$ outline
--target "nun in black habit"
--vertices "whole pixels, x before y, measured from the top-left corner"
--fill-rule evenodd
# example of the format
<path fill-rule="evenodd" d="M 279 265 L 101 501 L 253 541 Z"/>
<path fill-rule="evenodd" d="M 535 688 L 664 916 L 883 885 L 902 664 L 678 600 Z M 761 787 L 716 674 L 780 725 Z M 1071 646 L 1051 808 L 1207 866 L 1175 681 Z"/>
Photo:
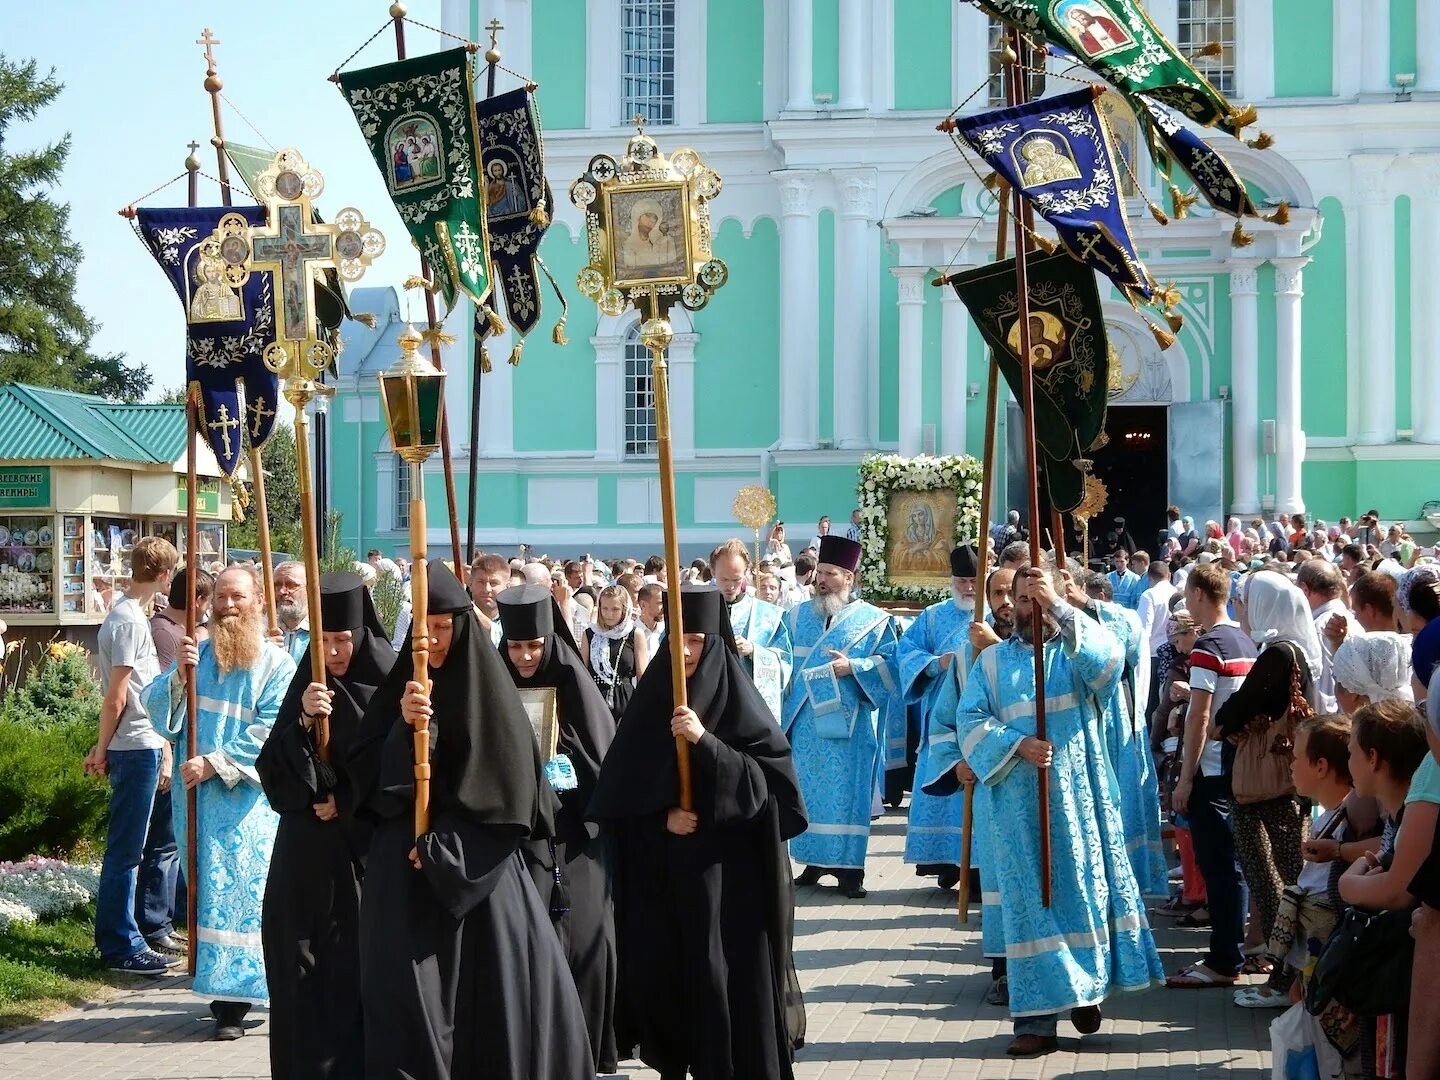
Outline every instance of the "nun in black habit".
<path fill-rule="evenodd" d="M 804 1043 L 804 1007 L 792 962 L 793 893 L 786 841 L 808 825 L 788 743 L 739 659 L 723 598 L 714 586 L 686 586 L 681 590 L 689 708 L 674 708 L 668 648 L 652 661 L 630 701 L 605 760 L 589 816 L 614 825 L 617 847 L 615 904 L 620 963 L 617 1036 L 622 1049 L 638 1044 L 640 1058 L 668 1080 L 733 1080 L 792 1078 L 793 1050 Z M 689 740 L 695 812 L 679 810 L 675 737 Z"/>
<path fill-rule="evenodd" d="M 368 863 L 360 936 L 366 1048 L 365 1077 L 413 1080 L 579 1080 L 593 1076 L 593 1062 L 579 998 L 549 917 L 519 854 L 523 843 L 553 830 L 553 802 L 530 723 L 507 671 L 454 574 L 439 559 L 428 563 L 429 696 L 411 677 L 409 636 L 394 670 L 372 699 L 347 767 L 365 811 L 377 820 Z M 431 733 L 430 829 L 417 840 L 414 834 L 413 723 L 427 714 Z"/>
<path fill-rule="evenodd" d="M 587 1021 L 596 1073 L 609 1074 L 617 1070 L 614 1024 L 616 962 L 608 848 L 609 838 L 596 823 L 584 820 L 605 755 L 615 734 L 615 720 L 582 659 L 549 589 L 525 584 L 505 590 L 497 595 L 502 633 L 501 656 L 518 688 L 554 687 L 559 728 L 556 754 L 565 756 L 573 772 L 573 785 L 561 785 L 553 839 L 529 841 L 521 850 L 541 899 L 549 902 L 550 913 L 576 983 Z"/>
<path fill-rule="evenodd" d="M 309 649 L 323 648 L 326 683 L 311 683 L 311 654 L 307 648 L 255 765 L 268 800 L 280 817 L 263 904 L 262 942 L 271 1002 L 270 1050 L 272 1075 L 276 1080 L 357 1077 L 363 1073 L 362 1010 L 360 992 L 359 919 L 363 870 L 370 839 L 370 823 L 356 817 L 353 787 L 316 753 L 313 728 L 320 715 L 329 715 L 330 761 L 342 761 L 352 746 L 368 703 L 393 666 L 396 657 L 362 580 L 356 573 L 327 573 L 321 577 L 322 641 L 312 640 Z"/>

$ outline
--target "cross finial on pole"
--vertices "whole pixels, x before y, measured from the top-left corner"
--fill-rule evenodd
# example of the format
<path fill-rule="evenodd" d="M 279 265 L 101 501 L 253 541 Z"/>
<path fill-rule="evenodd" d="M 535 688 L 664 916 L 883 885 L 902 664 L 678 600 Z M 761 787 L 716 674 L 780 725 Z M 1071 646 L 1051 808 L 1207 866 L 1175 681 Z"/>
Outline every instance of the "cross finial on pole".
<path fill-rule="evenodd" d="M 213 74 L 215 68 L 215 62 L 213 54 L 213 46 L 223 43 L 215 37 L 207 26 L 203 30 L 201 38 L 197 39 L 195 43 L 204 46 L 207 63 Z"/>
<path fill-rule="evenodd" d="M 505 29 L 502 23 L 496 18 L 492 18 L 485 28 L 490 33 L 490 49 L 496 49 L 499 32 Z"/>
<path fill-rule="evenodd" d="M 636 126 L 638 131 L 643 134 L 645 125 L 647 121 L 646 117 L 641 113 L 637 112 L 632 119 L 632 123 Z"/>
<path fill-rule="evenodd" d="M 194 140 L 187 144 L 187 145 L 191 155 L 193 156 L 196 152 L 200 144 Z"/>

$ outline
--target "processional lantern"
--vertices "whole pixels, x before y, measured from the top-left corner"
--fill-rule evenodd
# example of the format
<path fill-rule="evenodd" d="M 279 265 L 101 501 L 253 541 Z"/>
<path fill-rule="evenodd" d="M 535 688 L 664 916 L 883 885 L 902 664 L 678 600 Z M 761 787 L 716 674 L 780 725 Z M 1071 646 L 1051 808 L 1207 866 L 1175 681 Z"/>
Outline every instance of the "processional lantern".
<path fill-rule="evenodd" d="M 418 467 L 440 447 L 440 420 L 444 398 L 445 373 L 419 350 L 424 338 L 413 326 L 407 326 L 398 339 L 403 353 L 393 366 L 378 376 L 386 424 L 395 452 L 413 466 Z"/>

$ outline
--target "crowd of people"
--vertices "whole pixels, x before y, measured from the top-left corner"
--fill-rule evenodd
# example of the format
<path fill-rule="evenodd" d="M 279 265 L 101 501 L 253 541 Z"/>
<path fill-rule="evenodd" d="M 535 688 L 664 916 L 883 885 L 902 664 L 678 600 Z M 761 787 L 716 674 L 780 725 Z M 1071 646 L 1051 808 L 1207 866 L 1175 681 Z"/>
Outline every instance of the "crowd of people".
<path fill-rule="evenodd" d="M 1352 1077 L 1440 1074 L 1435 997 L 1408 989 L 1440 949 L 1440 861 L 1433 852 L 1440 805 L 1440 701 L 1428 693 L 1440 648 L 1440 566 L 1397 529 L 1289 521 L 1246 532 L 1209 522 L 1202 537 L 1177 510 L 1160 559 L 1139 550 L 1121 520 L 1103 538 L 1108 564 L 1033 554 L 1015 513 L 975 547 L 950 553 L 951 596 L 917 613 L 876 606 L 860 596 L 858 520 L 842 536 L 824 519 L 797 557 L 777 524 L 760 559 L 737 538 L 673 575 L 663 560 L 478 556 L 464 572 L 430 561 L 425 625 L 381 625 L 368 587 L 384 573 L 404 581 L 412 568 L 375 550 L 352 572 L 322 576 L 322 637 L 310 637 L 303 564 L 277 566 L 273 630 L 254 567 L 233 566 L 186 589 L 173 547 L 158 537 L 136 543 L 132 583 L 101 629 L 102 729 L 85 766 L 111 779 L 111 813 L 95 940 L 111 968 L 164 975 L 196 950 L 195 991 L 209 1001 L 217 1039 L 240 1038 L 250 1006 L 270 1003 L 273 1076 L 473 1076 L 579 1077 L 612 1072 L 635 1056 L 669 1077 L 788 1077 L 806 1025 L 792 951 L 795 892 L 832 881 L 846 899 L 863 900 L 871 822 L 909 793 L 904 860 L 945 890 L 964 882 L 979 899 L 989 1003 L 1012 1014 L 1014 1057 L 1053 1052 L 1064 1016 L 1082 1036 L 1099 1030 L 1107 997 L 1123 990 L 1229 988 L 1237 1007 L 1287 1009 L 1285 1035 Z M 1208 933 L 1204 954 L 1166 973 L 1150 927 L 1161 918 Z M 198 918 L 181 931 L 186 816 L 180 790 L 197 791 Z M 675 674 L 664 622 L 669 588 L 683 607 L 683 680 Z M 197 679 L 196 756 L 185 758 L 187 670 Z M 423 628 L 429 670 L 416 680 L 411 647 Z M 416 771 L 421 729 L 432 765 Z M 188 604 L 203 628 L 185 636 Z M 327 675 L 310 675 L 314 648 Z"/>

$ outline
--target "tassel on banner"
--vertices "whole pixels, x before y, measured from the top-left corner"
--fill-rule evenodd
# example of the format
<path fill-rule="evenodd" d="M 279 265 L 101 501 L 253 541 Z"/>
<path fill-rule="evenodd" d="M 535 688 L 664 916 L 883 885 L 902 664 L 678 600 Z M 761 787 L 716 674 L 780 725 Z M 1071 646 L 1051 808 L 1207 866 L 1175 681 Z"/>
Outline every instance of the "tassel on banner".
<path fill-rule="evenodd" d="M 493 368 L 488 349 L 482 345 L 480 352 L 480 369 L 482 374 L 486 374 L 491 372 Z"/>
<path fill-rule="evenodd" d="M 1172 183 L 1169 188 L 1172 205 L 1173 215 L 1176 220 L 1182 220 L 1189 216 L 1189 208 L 1199 201 L 1199 195 L 1188 195 L 1181 192 L 1177 186 Z"/>
<path fill-rule="evenodd" d="M 535 206 L 529 213 L 529 220 L 534 224 L 542 228 L 548 228 L 551 222 L 551 219 L 544 204 L 540 203 Z"/>
<path fill-rule="evenodd" d="M 1152 216 L 1157 223 L 1163 226 L 1168 225 L 1170 220 L 1161 207 L 1154 203 L 1147 200 L 1147 206 Z"/>
<path fill-rule="evenodd" d="M 1037 234 L 1031 234 L 1033 240 L 1040 251 L 1047 255 L 1052 254 L 1057 250 L 1058 245 L 1044 237 Z"/>
<path fill-rule="evenodd" d="M 1215 57 L 1219 57 L 1223 55 L 1223 47 L 1220 42 L 1212 41 L 1203 45 L 1189 54 L 1190 59 L 1195 59 Z"/>
<path fill-rule="evenodd" d="M 1254 242 L 1254 235 L 1244 231 L 1241 220 L 1237 219 L 1231 235 L 1231 243 L 1233 247 L 1246 247 L 1251 246 Z"/>
<path fill-rule="evenodd" d="M 1176 339 L 1174 335 L 1151 322 L 1147 318 L 1146 324 L 1152 335 L 1159 346 L 1163 350 L 1167 350 L 1174 344 Z"/>
<path fill-rule="evenodd" d="M 1252 104 L 1233 109 L 1228 119 L 1233 128 L 1238 131 L 1257 122 L 1258 118 L 1258 112 Z"/>
<path fill-rule="evenodd" d="M 487 324 L 492 335 L 498 335 L 505 332 L 506 327 L 503 321 L 495 310 L 487 305 L 483 305 L 483 309 L 485 313 Z"/>
<path fill-rule="evenodd" d="M 378 318 L 374 313 L 364 312 L 352 314 L 352 318 L 363 325 L 372 330 L 376 328 L 378 324 Z"/>
<path fill-rule="evenodd" d="M 1275 139 L 1268 133 L 1263 131 L 1254 139 L 1246 140 L 1246 144 L 1250 147 L 1257 150 L 1264 150 L 1273 146 Z"/>
<path fill-rule="evenodd" d="M 552 340 L 554 344 L 561 346 L 568 345 L 569 341 L 565 331 L 566 316 L 562 315 L 560 319 L 555 325 L 552 331 Z"/>
<path fill-rule="evenodd" d="M 1184 325 L 1184 318 L 1181 314 L 1171 311 L 1167 311 L 1165 317 L 1172 333 L 1178 334 Z"/>
<path fill-rule="evenodd" d="M 512 350 L 508 360 L 509 366 L 518 366 L 520 363 L 525 341 L 522 337 L 516 344 Z"/>
<path fill-rule="evenodd" d="M 1290 217 L 1289 206 L 1287 202 L 1282 201 L 1278 205 L 1274 212 L 1264 218 L 1268 222 L 1278 225 L 1288 225 L 1290 222 Z"/>
<path fill-rule="evenodd" d="M 411 275 L 404 280 L 402 288 L 407 291 L 415 288 L 423 289 L 428 292 L 434 292 L 433 284 L 427 279 L 419 275 Z"/>

